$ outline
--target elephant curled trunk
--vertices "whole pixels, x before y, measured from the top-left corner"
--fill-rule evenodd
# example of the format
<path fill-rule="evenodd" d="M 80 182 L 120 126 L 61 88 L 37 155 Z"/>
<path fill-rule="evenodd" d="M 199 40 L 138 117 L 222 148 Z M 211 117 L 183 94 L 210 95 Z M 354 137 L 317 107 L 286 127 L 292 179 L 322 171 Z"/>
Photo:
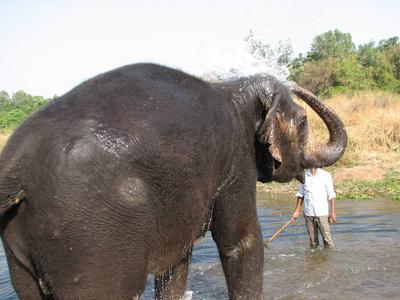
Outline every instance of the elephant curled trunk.
<path fill-rule="evenodd" d="M 312 167 L 322 167 L 330 165 L 334 163 L 342 156 L 345 151 L 347 143 L 347 134 L 343 123 L 338 115 L 324 102 L 309 91 L 299 86 L 295 82 L 291 82 L 292 86 L 291 89 L 292 93 L 296 95 L 310 106 L 321 118 L 326 125 L 330 136 L 329 141 L 325 144 L 315 141 L 313 138 L 309 137 L 303 151 L 303 158 L 301 164 L 304 169 Z"/>

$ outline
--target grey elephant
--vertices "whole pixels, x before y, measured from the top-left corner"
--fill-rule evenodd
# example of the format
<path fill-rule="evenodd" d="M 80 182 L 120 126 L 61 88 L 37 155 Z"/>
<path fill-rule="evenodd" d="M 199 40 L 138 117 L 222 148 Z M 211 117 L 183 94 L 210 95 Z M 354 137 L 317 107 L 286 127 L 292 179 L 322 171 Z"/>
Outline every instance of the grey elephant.
<path fill-rule="evenodd" d="M 259 75 L 220 83 L 208 83 L 180 71 L 153 64 L 137 64 L 123 67 L 94 77 L 44 107 L 24 122 L 10 138 L 0 157 L 0 227 L 13 285 L 20 299 L 138 299 L 145 289 L 148 274 L 154 274 L 156 299 L 179 299 L 185 292 L 192 249 L 195 240 L 210 230 L 217 245 L 227 284 L 230 299 L 262 299 L 263 238 L 256 210 L 256 180 L 286 182 L 295 178 L 304 182 L 303 168 L 328 166 L 337 161 L 345 151 L 347 136 L 341 119 L 323 102 L 307 91 L 295 85 L 285 85 L 272 77 Z M 306 111 L 292 100 L 290 90 L 313 108 L 326 124 L 331 137 L 327 144 L 320 144 L 311 139 L 308 131 Z"/>

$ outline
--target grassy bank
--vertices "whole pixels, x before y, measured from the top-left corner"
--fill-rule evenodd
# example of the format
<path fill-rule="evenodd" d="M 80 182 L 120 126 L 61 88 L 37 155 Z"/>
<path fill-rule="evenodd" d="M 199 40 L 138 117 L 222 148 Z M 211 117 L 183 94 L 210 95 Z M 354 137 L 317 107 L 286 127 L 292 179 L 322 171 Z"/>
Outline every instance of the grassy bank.
<path fill-rule="evenodd" d="M 339 195 L 349 198 L 353 197 L 360 198 L 376 197 L 383 194 L 400 200 L 400 95 L 381 92 L 361 93 L 353 95 L 340 95 L 326 101 L 340 115 L 347 129 L 349 139 L 346 154 L 333 166 L 326 168 L 333 175 L 335 187 Z M 298 188 L 298 182 L 295 181 L 283 184 L 276 183 L 258 184 L 258 190 L 269 195 L 278 194 L 294 195 Z M 328 133 L 324 124 L 320 119 L 310 108 L 306 107 L 308 112 L 310 128 L 316 138 L 323 142 L 328 141 Z M 0 133 L 0 148 L 2 148 L 11 134 L 11 129 Z M 298 101 L 300 105 L 305 106 L 304 102 Z"/>

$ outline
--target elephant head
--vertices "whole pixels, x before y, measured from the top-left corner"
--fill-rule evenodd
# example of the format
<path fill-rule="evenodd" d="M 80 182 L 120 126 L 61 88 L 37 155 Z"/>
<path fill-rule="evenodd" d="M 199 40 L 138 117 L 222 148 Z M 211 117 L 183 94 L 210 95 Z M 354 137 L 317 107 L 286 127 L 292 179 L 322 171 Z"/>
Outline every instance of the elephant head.
<path fill-rule="evenodd" d="M 292 82 L 290 90 L 277 81 L 269 80 L 267 90 L 271 91 L 268 101 L 262 101 L 265 108 L 262 119 L 258 126 L 257 137 L 255 142 L 256 160 L 259 181 L 265 182 L 274 180 L 278 182 L 287 182 L 295 178 L 304 184 L 304 169 L 312 167 L 323 167 L 335 163 L 344 153 L 347 142 L 347 135 L 343 124 L 339 117 L 327 104 L 305 89 Z M 304 101 L 318 114 L 326 125 L 330 135 L 329 141 L 325 144 L 319 142 L 313 139 L 308 128 L 306 110 L 295 103 L 290 96 L 290 91 Z"/>

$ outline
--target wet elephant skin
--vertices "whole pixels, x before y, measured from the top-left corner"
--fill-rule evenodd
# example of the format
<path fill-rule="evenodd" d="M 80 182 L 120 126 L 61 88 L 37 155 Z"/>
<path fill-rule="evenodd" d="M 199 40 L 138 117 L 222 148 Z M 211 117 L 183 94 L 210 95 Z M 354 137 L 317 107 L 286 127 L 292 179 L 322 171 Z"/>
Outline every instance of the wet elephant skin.
<path fill-rule="evenodd" d="M 152 64 L 138 64 L 123 67 L 94 77 L 47 105 L 23 123 L 12 136 L 0 156 L 0 209 L 1 233 L 7 256 L 13 286 L 21 299 L 137 299 L 144 290 L 148 274 L 155 274 L 156 299 L 178 299 L 184 295 L 193 242 L 210 229 L 217 244 L 231 299 L 258 299 L 262 297 L 263 240 L 256 212 L 256 181 L 288 181 L 294 178 L 302 180 L 308 133 L 305 110 L 292 101 L 289 87 L 270 76 L 254 76 L 221 83 L 208 83 L 179 71 Z M 324 164 L 334 163 L 342 153 Z"/>

